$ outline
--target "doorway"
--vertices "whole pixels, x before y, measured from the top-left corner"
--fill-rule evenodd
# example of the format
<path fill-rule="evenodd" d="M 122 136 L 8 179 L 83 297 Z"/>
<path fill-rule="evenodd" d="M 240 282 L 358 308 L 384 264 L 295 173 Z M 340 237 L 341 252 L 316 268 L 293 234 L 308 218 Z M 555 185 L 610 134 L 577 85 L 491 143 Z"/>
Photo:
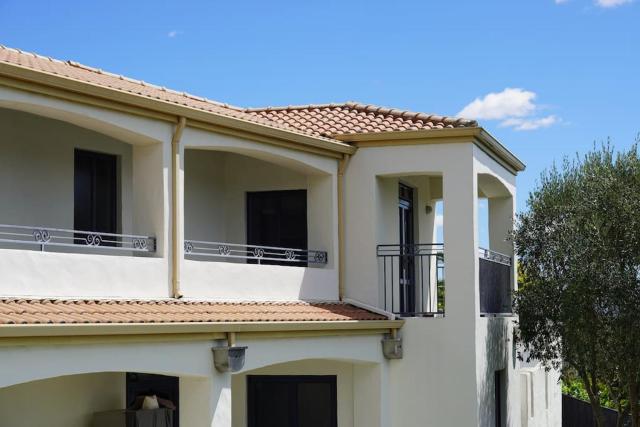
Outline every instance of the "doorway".
<path fill-rule="evenodd" d="M 399 185 L 399 242 L 400 246 L 399 267 L 399 290 L 400 312 L 403 314 L 410 314 L 415 313 L 416 307 L 415 265 L 414 218 L 413 203 L 414 199 L 413 188 L 401 183 Z"/>
<path fill-rule="evenodd" d="M 247 377 L 248 427 L 337 427 L 337 395 L 336 376 L 286 376 L 252 375 Z"/>

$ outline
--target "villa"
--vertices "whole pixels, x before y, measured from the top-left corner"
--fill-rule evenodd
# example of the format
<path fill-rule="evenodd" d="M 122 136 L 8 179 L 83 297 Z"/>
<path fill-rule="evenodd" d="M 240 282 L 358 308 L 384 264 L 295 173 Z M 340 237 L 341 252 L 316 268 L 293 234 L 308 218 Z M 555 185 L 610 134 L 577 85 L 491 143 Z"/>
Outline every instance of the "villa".
<path fill-rule="evenodd" d="M 517 285 L 513 249 L 508 237 L 514 218 L 517 175 L 525 165 L 475 121 L 354 103 L 255 108 L 235 107 L 78 64 L 0 46 L 0 427 L 164 426 L 183 427 L 267 427 L 560 426 L 561 396 L 557 373 L 518 361 L 513 336 L 512 292 Z M 489 245 L 479 248 L 479 228 L 488 228 Z M 488 205 L 488 222 L 481 225 L 479 200 Z"/>

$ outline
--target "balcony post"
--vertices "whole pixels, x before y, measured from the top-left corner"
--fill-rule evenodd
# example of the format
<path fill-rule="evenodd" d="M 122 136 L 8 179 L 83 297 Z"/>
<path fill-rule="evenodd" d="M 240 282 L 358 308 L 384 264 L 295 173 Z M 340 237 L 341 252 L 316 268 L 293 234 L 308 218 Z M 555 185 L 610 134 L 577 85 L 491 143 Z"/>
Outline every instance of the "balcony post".
<path fill-rule="evenodd" d="M 461 160 L 447 169 L 443 175 L 443 231 L 446 284 L 446 317 L 454 317 L 471 324 L 479 313 L 478 294 L 478 260 L 477 249 L 478 245 L 477 214 L 477 178 L 475 173 L 471 155 L 468 162 Z"/>
<path fill-rule="evenodd" d="M 456 155 L 456 161 L 448 163 L 443 173 L 443 228 L 445 277 L 445 316 L 442 323 L 438 325 L 439 343 L 442 356 L 438 356 L 438 363 L 456 366 L 456 376 L 437 373 L 435 380 L 447 385 L 440 391 L 445 402 L 456 402 L 455 410 L 450 411 L 451 425 L 479 425 L 479 415 L 477 361 L 478 344 L 476 339 L 477 325 L 479 318 L 478 256 L 477 203 L 478 185 L 472 146 L 460 146 Z"/>

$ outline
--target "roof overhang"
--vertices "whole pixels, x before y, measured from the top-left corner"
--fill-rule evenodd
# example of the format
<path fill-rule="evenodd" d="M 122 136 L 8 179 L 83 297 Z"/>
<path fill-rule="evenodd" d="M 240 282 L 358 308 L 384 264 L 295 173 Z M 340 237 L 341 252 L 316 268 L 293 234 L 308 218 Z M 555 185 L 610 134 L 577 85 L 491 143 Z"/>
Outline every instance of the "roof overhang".
<path fill-rule="evenodd" d="M 259 123 L 215 113 L 158 99 L 152 98 L 67 77 L 45 72 L 14 64 L 0 62 L 0 85 L 6 86 L 63 99 L 140 115 L 177 123 L 179 117 L 185 117 L 189 126 L 232 135 L 271 144 L 289 147 L 337 158 L 354 153 L 356 148 L 349 144 L 323 137 L 318 137 L 293 130 L 280 129 L 263 123 Z"/>
<path fill-rule="evenodd" d="M 356 321 L 306 321 L 284 322 L 192 322 L 170 323 L 125 323 L 52 324 L 0 325 L 0 346 L 81 344 L 115 342 L 146 342 L 187 341 L 224 339 L 227 333 L 235 333 L 246 339 L 275 338 L 286 338 L 347 335 L 370 335 L 383 334 L 400 328 L 405 324 L 403 320 L 360 320 Z"/>
<path fill-rule="evenodd" d="M 525 164 L 521 161 L 494 137 L 482 127 L 471 127 L 467 128 L 452 128 L 406 131 L 334 135 L 335 139 L 350 143 L 357 147 L 372 147 L 445 143 L 468 142 L 472 141 L 481 149 L 514 174 L 525 170 Z"/>

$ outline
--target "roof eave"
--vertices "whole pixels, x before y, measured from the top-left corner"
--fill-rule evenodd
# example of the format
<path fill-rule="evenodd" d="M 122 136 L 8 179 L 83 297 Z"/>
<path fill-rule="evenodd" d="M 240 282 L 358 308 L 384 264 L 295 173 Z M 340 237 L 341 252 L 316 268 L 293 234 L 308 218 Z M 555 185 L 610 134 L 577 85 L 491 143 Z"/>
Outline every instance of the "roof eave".
<path fill-rule="evenodd" d="M 210 334 L 234 332 L 245 333 L 304 332 L 351 331 L 376 331 L 402 328 L 404 320 L 394 320 L 382 319 L 380 320 L 342 320 L 320 321 L 269 321 L 247 322 L 178 322 L 156 323 L 80 323 L 58 324 L 8 324 L 0 325 L 0 340 L 7 338 L 40 337 L 99 336 L 151 335 Z"/>
<path fill-rule="evenodd" d="M 293 130 L 286 130 L 264 124 L 241 119 L 177 104 L 87 82 L 64 76 L 49 73 L 10 63 L 0 62 L 0 76 L 81 94 L 90 96 L 126 105 L 162 113 L 177 117 L 184 117 L 190 120 L 207 124 L 268 137 L 309 147 L 340 155 L 354 153 L 356 148 L 343 142 L 324 137 L 318 137 Z M 32 91 L 38 92 L 37 86 L 33 86 Z"/>
<path fill-rule="evenodd" d="M 467 127 L 465 128 L 451 128 L 388 132 L 366 133 L 343 134 L 333 135 L 332 137 L 338 140 L 351 143 L 357 146 L 366 146 L 368 142 L 381 142 L 388 141 L 394 145 L 428 143 L 433 142 L 437 139 L 468 138 L 472 138 L 477 144 L 491 155 L 497 158 L 507 165 L 515 173 L 520 172 L 525 170 L 526 165 L 512 153 L 485 129 L 481 127 Z"/>

